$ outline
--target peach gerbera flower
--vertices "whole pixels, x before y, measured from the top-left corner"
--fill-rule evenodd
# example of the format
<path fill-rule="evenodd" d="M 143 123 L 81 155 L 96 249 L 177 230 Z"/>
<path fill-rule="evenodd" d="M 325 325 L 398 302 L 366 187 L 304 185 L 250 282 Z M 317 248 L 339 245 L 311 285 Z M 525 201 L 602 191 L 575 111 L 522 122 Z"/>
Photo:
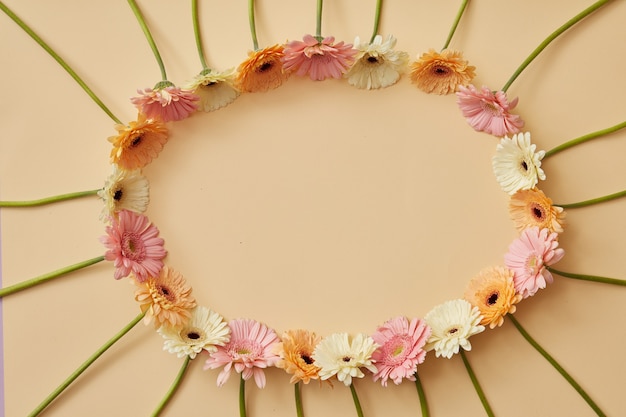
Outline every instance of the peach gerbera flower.
<path fill-rule="evenodd" d="M 439 53 L 431 48 L 427 53 L 423 53 L 418 60 L 412 63 L 410 75 L 411 81 L 416 84 L 418 88 L 427 93 L 432 93 L 441 95 L 454 93 L 458 86 L 463 86 L 468 85 L 475 76 L 475 67 L 468 65 L 468 61 L 464 60 L 461 52 L 446 49 Z"/>
<path fill-rule="evenodd" d="M 512 270 L 499 266 L 485 268 L 471 279 L 465 292 L 464 299 L 478 308 L 482 316 L 480 323 L 482 325 L 488 325 L 492 329 L 503 324 L 505 314 L 513 314 L 516 310 L 515 304 L 522 300 L 522 295 L 516 293 L 513 279 L 514 275 Z"/>
<path fill-rule="evenodd" d="M 279 87 L 290 75 L 283 71 L 282 60 L 284 53 L 284 49 L 282 45 L 274 45 L 260 50 L 250 51 L 246 60 L 239 65 L 235 85 L 239 91 L 246 92 L 262 92 Z"/>
<path fill-rule="evenodd" d="M 197 110 L 197 104 L 199 97 L 191 92 L 183 90 L 175 86 L 169 81 L 162 81 L 157 84 L 154 89 L 137 90 L 139 96 L 131 98 L 131 101 L 139 111 L 151 119 L 158 119 L 164 122 L 184 120 Z"/>
<path fill-rule="evenodd" d="M 141 311 L 146 313 L 144 319 L 144 323 L 147 324 L 154 320 L 155 329 L 162 326 L 175 327 L 181 327 L 186 325 L 191 317 L 191 312 L 196 306 L 196 300 L 191 294 L 193 288 L 189 287 L 181 274 L 171 268 L 164 266 L 158 276 L 152 276 L 143 282 L 136 281 L 138 288 L 135 293 L 135 300 L 140 303 Z"/>
<path fill-rule="evenodd" d="M 281 359 L 276 363 L 277 367 L 285 370 L 288 374 L 292 374 L 290 382 L 295 383 L 301 381 L 305 384 L 309 383 L 311 379 L 318 379 L 320 368 L 315 365 L 312 357 L 314 349 L 321 339 L 314 333 L 302 329 L 285 331 L 282 336 L 282 341 L 276 345 L 275 351 Z"/>
<path fill-rule="evenodd" d="M 287 44 L 284 51 L 283 68 L 288 72 L 295 71 L 297 76 L 303 76 L 308 74 L 311 79 L 320 81 L 330 77 L 338 79 L 344 74 L 353 62 L 357 50 L 353 49 L 351 44 L 346 44 L 342 41 L 335 44 L 335 38 L 331 36 L 318 40 L 313 36 L 308 34 L 303 37 L 303 41 L 293 41 Z"/>
<path fill-rule="evenodd" d="M 546 228 L 553 232 L 562 233 L 563 229 L 565 213 L 562 207 L 554 206 L 552 200 L 545 195 L 543 191 L 535 188 L 527 190 L 519 190 L 512 196 L 509 205 L 509 212 L 517 230 L 522 231 L 527 228 L 535 226 L 541 229 Z"/>
<path fill-rule="evenodd" d="M 111 162 L 126 170 L 133 170 L 142 168 L 148 164 L 156 157 L 162 149 L 168 138 L 168 132 L 163 123 L 157 120 L 147 119 L 145 115 L 139 114 L 137 121 L 130 122 L 129 126 L 119 125 L 115 126 L 118 135 L 107 138 L 113 145 L 110 156 Z"/>

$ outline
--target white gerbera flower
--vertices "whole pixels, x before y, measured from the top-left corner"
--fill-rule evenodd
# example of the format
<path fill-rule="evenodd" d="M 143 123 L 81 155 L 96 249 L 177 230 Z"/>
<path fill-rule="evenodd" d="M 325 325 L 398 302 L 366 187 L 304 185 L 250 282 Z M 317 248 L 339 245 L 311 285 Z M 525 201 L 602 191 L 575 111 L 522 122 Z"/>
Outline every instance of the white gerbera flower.
<path fill-rule="evenodd" d="M 204 70 L 191 81 L 182 87 L 191 91 L 200 98 L 198 109 L 207 112 L 214 111 L 231 103 L 238 97 L 240 93 L 234 86 L 235 70 L 233 68 L 222 72 L 218 72 L 208 69 Z"/>
<path fill-rule="evenodd" d="M 104 206 L 100 216 L 102 220 L 114 215 L 117 212 L 124 209 L 138 213 L 143 213 L 147 209 L 149 202 L 149 183 L 146 177 L 142 175 L 140 170 L 135 170 L 127 171 L 113 164 L 113 173 L 107 178 L 104 188 L 98 192 L 98 196 L 104 200 Z"/>
<path fill-rule="evenodd" d="M 405 71 L 409 58 L 408 53 L 394 50 L 396 40 L 393 36 L 389 35 L 384 43 L 381 36 L 377 35 L 372 43 L 361 43 L 359 37 L 356 38 L 354 43 L 358 51 L 353 65 L 345 75 L 351 85 L 355 86 L 362 89 L 372 89 L 383 88 L 394 84 L 399 80 L 401 73 Z"/>
<path fill-rule="evenodd" d="M 348 386 L 352 384 L 352 378 L 362 378 L 364 375 L 360 368 L 363 367 L 375 373 L 377 369 L 373 363 L 371 357 L 373 353 L 378 346 L 371 337 L 364 334 L 358 334 L 351 340 L 350 336 L 346 333 L 335 333 L 321 340 L 316 347 L 313 354 L 314 363 L 320 368 L 319 375 L 322 380 L 326 380 L 336 375 L 338 380 Z"/>
<path fill-rule="evenodd" d="M 467 300 L 460 299 L 445 302 L 435 307 L 424 317 L 424 321 L 431 327 L 432 331 L 431 335 L 424 348 L 426 351 L 435 350 L 436 357 L 442 356 L 447 358 L 451 358 L 453 354 L 457 354 L 461 347 L 467 351 L 471 350 L 471 345 L 468 339 L 473 335 L 484 331 L 485 327 L 479 324 L 482 318 L 477 307 L 473 307 Z"/>
<path fill-rule="evenodd" d="M 538 182 L 538 179 L 545 180 L 546 177 L 544 172 L 541 168 L 541 159 L 545 156 L 545 151 L 535 152 L 537 146 L 530 143 L 530 132 L 516 134 L 511 138 L 506 137 L 502 138 L 496 149 L 496 153 L 492 160 L 492 165 L 496 179 L 504 191 L 511 195 L 515 194 L 518 190 L 525 190 L 534 188 Z"/>
<path fill-rule="evenodd" d="M 222 316 L 205 307 L 199 306 L 192 311 L 192 315 L 187 325 L 181 328 L 168 327 L 163 326 L 158 329 L 158 333 L 162 335 L 165 340 L 163 349 L 171 353 L 175 354 L 180 358 L 188 356 L 193 360 L 203 349 L 210 353 L 217 351 L 217 346 L 222 346 L 230 340 L 230 328 L 224 320 Z"/>

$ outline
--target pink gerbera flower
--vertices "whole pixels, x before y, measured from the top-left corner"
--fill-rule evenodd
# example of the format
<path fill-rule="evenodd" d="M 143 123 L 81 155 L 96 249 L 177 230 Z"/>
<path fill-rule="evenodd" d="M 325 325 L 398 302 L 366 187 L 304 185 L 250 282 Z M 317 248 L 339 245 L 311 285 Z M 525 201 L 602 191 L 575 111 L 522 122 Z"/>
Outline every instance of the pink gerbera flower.
<path fill-rule="evenodd" d="M 457 95 L 457 102 L 463 115 L 475 130 L 491 134 L 500 137 L 510 134 L 518 133 L 524 125 L 524 121 L 518 115 L 510 114 L 509 111 L 514 109 L 518 102 L 518 97 L 510 102 L 507 100 L 505 92 L 501 91 L 494 92 L 484 86 L 479 92 L 471 83 L 468 87 L 459 85 Z"/>
<path fill-rule="evenodd" d="M 163 246 L 164 240 L 158 237 L 159 231 L 149 220 L 146 216 L 127 210 L 120 210 L 117 217 L 111 217 L 111 225 L 107 226 L 105 230 L 107 234 L 99 239 L 108 249 L 105 254 L 105 260 L 114 261 L 115 270 L 114 278 L 119 279 L 127 276 L 132 272 L 139 282 L 143 282 L 150 276 L 158 276 L 163 266 L 163 259 L 167 253 Z"/>
<path fill-rule="evenodd" d="M 262 389 L 265 385 L 266 381 L 263 369 L 270 366 L 274 366 L 280 357 L 274 353 L 276 344 L 280 341 L 275 332 L 263 324 L 252 319 L 236 319 L 227 323 L 231 330 L 231 340 L 223 346 L 218 346 L 216 352 L 211 353 L 205 364 L 204 369 L 214 369 L 224 366 L 217 379 L 217 385 L 221 386 L 229 379 L 232 367 L 246 380 L 253 376 L 257 386 Z"/>
<path fill-rule="evenodd" d="M 545 267 L 553 264 L 559 261 L 564 255 L 564 249 L 558 248 L 558 234 L 549 230 L 548 228 L 539 229 L 538 227 L 532 227 L 524 230 L 521 234 L 509 247 L 509 251 L 505 256 L 505 265 L 515 273 L 513 279 L 516 292 L 520 294 L 525 298 L 534 295 L 538 290 L 546 287 L 547 283 L 552 283 L 553 279 L 552 275 Z"/>
<path fill-rule="evenodd" d="M 334 37 L 327 37 L 320 41 L 311 35 L 305 35 L 302 41 L 293 41 L 287 44 L 284 50 L 283 67 L 285 71 L 295 71 L 298 76 L 305 76 L 307 73 L 312 80 L 323 80 L 329 77 L 339 79 L 351 65 L 357 51 L 352 48 L 352 44 L 346 44 L 342 41 L 334 45 Z"/>
<path fill-rule="evenodd" d="M 149 119 L 156 119 L 165 122 L 183 120 L 196 111 L 199 97 L 191 92 L 180 89 L 168 81 L 162 81 L 156 85 L 154 89 L 137 90 L 140 96 L 131 98 L 131 101 L 139 111 Z"/>
<path fill-rule="evenodd" d="M 431 329 L 423 320 L 415 318 L 410 321 L 405 317 L 397 317 L 389 320 L 377 329 L 372 338 L 379 346 L 373 354 L 372 358 L 376 364 L 377 371 L 374 375 L 374 381 L 381 379 L 382 386 L 387 386 L 387 380 L 391 379 L 397 385 L 401 383 L 403 378 L 414 382 L 418 364 L 424 361 L 426 352 L 422 349 L 431 334 Z"/>

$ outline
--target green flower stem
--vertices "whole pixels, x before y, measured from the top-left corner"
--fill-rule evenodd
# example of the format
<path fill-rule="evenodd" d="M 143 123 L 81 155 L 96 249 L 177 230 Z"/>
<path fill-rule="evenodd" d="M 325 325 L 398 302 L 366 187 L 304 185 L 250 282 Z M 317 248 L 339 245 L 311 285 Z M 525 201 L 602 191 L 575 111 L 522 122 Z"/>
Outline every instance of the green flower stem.
<path fill-rule="evenodd" d="M 469 0 L 463 0 L 461 5 L 458 11 L 454 21 L 447 38 L 443 47 L 442 50 L 445 50 L 449 45 L 451 41 L 459 23 L 469 2 Z"/>
<path fill-rule="evenodd" d="M 200 32 L 199 20 L 198 11 L 198 0 L 192 0 L 192 17 L 194 33 L 197 49 L 199 57 L 203 70 L 207 70 L 208 68 L 203 48 L 202 40 Z"/>
<path fill-rule="evenodd" d="M 618 192 L 604 196 L 575 203 L 563 204 L 555 204 L 553 205 L 561 207 L 565 209 L 570 209 L 584 207 L 605 202 L 620 198 L 626 196 L 626 190 Z"/>
<path fill-rule="evenodd" d="M 377 0 L 376 7 L 374 25 L 372 33 L 370 40 L 370 44 L 373 42 L 379 30 L 380 19 L 382 7 L 382 0 Z"/>
<path fill-rule="evenodd" d="M 132 329 L 135 325 L 141 321 L 146 312 L 142 312 L 96 351 L 82 364 L 37 407 L 27 416 L 34 417 L 38 415 L 54 400 L 75 380 L 96 360 L 116 342 Z"/>
<path fill-rule="evenodd" d="M 164 64 L 161 57 L 155 42 L 150 31 L 140 10 L 135 0 L 128 0 L 128 3 L 137 19 L 140 26 L 150 46 L 160 68 L 162 81 L 166 81 L 167 77 Z"/>
<path fill-rule="evenodd" d="M 0 9 L 4 12 L 49 54 L 60 64 L 62 68 L 66 70 L 69 74 L 92 99 L 112 120 L 118 124 L 123 124 L 107 107 L 68 64 L 38 35 L 23 21 L 2 2 L 0 0 Z"/>
<path fill-rule="evenodd" d="M 251 35 L 253 43 L 253 47 L 256 52 L 259 48 L 256 30 L 255 17 L 255 4 L 254 0 L 248 0 L 248 9 L 249 23 Z"/>
<path fill-rule="evenodd" d="M 524 329 L 513 315 L 509 314 L 508 316 L 517 329 L 526 340 L 530 344 L 565 378 L 596 413 L 599 416 L 606 416 L 602 411 L 576 381 L 558 364 L 556 360 L 539 345 Z"/>
<path fill-rule="evenodd" d="M 297 417 L 304 417 L 303 407 L 302 407 L 301 386 L 301 382 L 297 382 L 294 386 L 294 391 Z"/>
<path fill-rule="evenodd" d="M 246 417 L 246 413 L 245 394 L 245 381 L 243 377 L 243 372 L 240 377 L 239 401 L 239 405 L 240 417 Z"/>
<path fill-rule="evenodd" d="M 502 89 L 503 92 L 506 92 L 510 86 L 521 73 L 551 42 L 568 29 L 599 8 L 612 0 L 599 0 L 572 18 L 548 36 L 526 59 L 518 68 L 506 83 Z"/>
<path fill-rule="evenodd" d="M 323 0 L 317 0 L 316 22 L 316 32 L 315 37 L 320 43 L 323 39 L 321 32 L 322 14 Z"/>
<path fill-rule="evenodd" d="M 460 354 L 466 369 L 474 387 L 485 410 L 488 416 L 493 417 L 495 416 L 479 383 L 474 372 L 473 371 L 469 362 L 463 349 L 460 349 Z"/>
<path fill-rule="evenodd" d="M 43 198 L 35 200 L 19 201 L 0 201 L 0 207 L 31 207 L 44 205 L 58 202 L 68 200 L 75 199 L 83 197 L 96 195 L 102 189 L 97 189 L 95 190 L 83 191 L 79 192 L 69 193 Z"/>
<path fill-rule="evenodd" d="M 158 416 L 162 411 L 178 388 L 185 374 L 187 369 L 190 362 L 190 357 L 187 355 L 185 358 L 184 362 L 171 386 L 155 410 L 152 414 L 152 417 Z"/>
<path fill-rule="evenodd" d="M 26 281 L 21 282 L 5 288 L 0 289 L 0 298 L 29 288 L 43 283 L 66 274 L 95 264 L 104 260 L 104 256 L 99 256 L 94 258 L 68 266 L 39 276 Z"/>
<path fill-rule="evenodd" d="M 626 127 L 626 121 L 623 122 L 611 127 L 587 134 L 575 139 L 573 139 L 558 146 L 546 152 L 543 159 L 545 159 L 557 153 L 577 145 L 607 134 L 612 133 Z"/>
<path fill-rule="evenodd" d="M 419 398 L 420 402 L 421 412 L 422 417 L 430 417 L 428 405 L 424 390 L 421 381 L 417 372 L 414 374 L 415 378 L 415 383 Z"/>
<path fill-rule="evenodd" d="M 352 396 L 355 406 L 357 414 L 358 417 L 363 417 L 363 413 L 361 405 L 356 391 L 354 385 L 354 381 L 350 384 L 350 388 Z"/>
<path fill-rule="evenodd" d="M 546 269 L 552 273 L 563 277 L 575 279 L 602 283 L 622 286 L 626 286 L 626 280 L 597 276 L 580 274 L 565 272 L 546 266 Z"/>

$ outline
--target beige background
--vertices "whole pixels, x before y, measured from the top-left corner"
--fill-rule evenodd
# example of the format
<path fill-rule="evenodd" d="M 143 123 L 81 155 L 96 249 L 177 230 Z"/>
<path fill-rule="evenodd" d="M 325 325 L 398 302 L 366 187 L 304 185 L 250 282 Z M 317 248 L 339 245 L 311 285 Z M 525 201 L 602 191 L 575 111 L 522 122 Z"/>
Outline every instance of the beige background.
<path fill-rule="evenodd" d="M 267 93 L 245 95 L 216 113 L 198 115 L 171 126 L 171 139 L 159 159 L 145 170 L 151 182 L 150 218 L 160 229 L 168 250 L 167 264 L 182 272 L 192 285 L 198 301 L 229 318 L 247 317 L 263 321 L 278 331 L 302 327 L 325 335 L 339 331 L 372 333 L 376 326 L 395 315 L 422 316 L 438 303 L 461 296 L 468 279 L 485 266 L 499 264 L 515 234 L 506 210 L 507 198 L 494 181 L 490 163 L 497 140 L 468 128 L 451 96 L 427 96 L 404 79 L 383 91 L 360 91 L 337 79 L 319 82 L 293 77 L 283 86 Z M 107 137 L 115 133 L 111 121 L 56 63 L 4 15 L 0 15 L 0 65 L 3 83 L 0 105 L 0 199 L 25 199 L 100 187 L 110 172 Z M 139 313 L 128 281 L 114 281 L 112 264 L 104 263 L 3 300 L 6 416 L 24 416 L 97 348 Z M 624 121 L 626 2 L 616 0 L 555 41 L 510 88 L 510 97 L 520 96 L 518 109 L 540 149 L 549 149 L 569 139 Z M 520 305 L 516 316 L 529 332 L 570 371 L 609 416 L 626 415 L 624 345 L 626 341 L 624 288 L 557 278 L 555 284 Z M 126 1 L 6 1 L 73 66 L 119 118 L 130 122 L 136 117 L 128 97 L 159 80 L 159 69 Z M 139 325 L 87 370 L 44 414 L 51 416 L 148 416 L 171 384 L 182 361 L 162 350 L 162 341 L 152 328 Z M 497 416 L 590 416 L 595 414 L 572 388 L 507 324 L 472 338 L 473 349 L 468 356 Z M 452 43 L 478 70 L 474 84 L 499 89 L 525 57 L 554 29 L 590 4 L 592 0 L 542 1 L 483 0 L 471 3 Z M 1 211 L 3 286 L 102 254 L 100 202 L 94 198 L 39 208 Z M 625 189 L 626 132 L 620 132 L 548 159 L 544 165 L 548 178 L 540 187 L 557 202 L 574 202 Z M 569 271 L 626 278 L 624 200 L 570 212 L 562 244 L 568 254 L 558 267 Z M 385 1 L 380 33 L 394 35 L 413 60 L 428 48 L 441 48 L 460 1 L 437 2 Z M 164 59 L 170 80 L 180 84 L 199 71 L 188 2 L 155 0 L 140 2 Z M 251 47 L 245 2 L 199 2 L 208 63 L 218 70 L 237 66 Z M 485 415 L 459 357 L 436 360 L 431 352 L 420 369 L 433 416 Z M 202 371 L 203 357 L 197 358 L 164 416 L 237 416 L 237 377 L 221 388 L 214 386 L 218 371 Z M 257 23 L 261 46 L 297 39 L 315 30 L 315 1 L 258 1 Z M 355 382 L 367 417 L 419 416 L 419 401 L 412 382 L 384 389 L 367 378 Z M 323 33 L 351 43 L 355 35 L 370 37 L 375 1 L 344 0 L 325 3 Z M 295 416 L 289 376 L 270 368 L 266 390 L 248 383 L 249 416 Z M 312 384 L 303 391 L 306 416 L 355 416 L 349 390 L 338 383 L 333 390 Z"/>

